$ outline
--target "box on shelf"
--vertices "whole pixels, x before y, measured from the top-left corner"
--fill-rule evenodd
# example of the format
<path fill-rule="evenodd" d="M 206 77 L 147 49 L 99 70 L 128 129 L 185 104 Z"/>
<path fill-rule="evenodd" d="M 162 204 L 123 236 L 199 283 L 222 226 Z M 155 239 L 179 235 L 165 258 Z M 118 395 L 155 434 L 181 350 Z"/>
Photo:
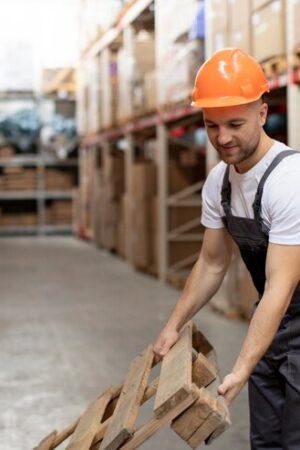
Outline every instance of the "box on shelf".
<path fill-rule="evenodd" d="M 251 38 L 251 29 L 250 25 L 245 25 L 244 27 L 234 30 L 230 31 L 228 35 L 228 46 L 235 47 L 237 47 L 251 54 L 252 53 Z"/>
<path fill-rule="evenodd" d="M 259 9 L 264 6 L 268 3 L 270 3 L 270 0 L 249 0 L 251 1 L 251 5 L 252 11 L 258 10 Z"/>
<path fill-rule="evenodd" d="M 229 26 L 230 30 L 238 30 L 246 26 L 250 26 L 251 12 L 251 0 L 228 0 L 228 18 Z M 225 26 L 222 27 L 225 28 Z"/>
<path fill-rule="evenodd" d="M 182 190 L 190 186 L 198 181 L 203 178 L 199 172 L 198 167 L 181 166 L 181 165 L 174 163 L 170 163 L 168 167 L 168 193 L 173 194 Z"/>
<path fill-rule="evenodd" d="M 300 21 L 300 0 L 292 0 L 292 21 L 293 21 L 291 29 L 291 37 L 292 41 L 291 44 L 292 48 L 297 48 L 299 52 L 300 42 L 300 29 L 299 25 Z"/>
<path fill-rule="evenodd" d="M 139 162 L 132 165 L 132 175 L 131 190 L 130 194 L 135 198 L 143 198 L 152 197 L 156 195 L 157 185 L 157 169 L 154 163 L 150 162 Z"/>
<path fill-rule="evenodd" d="M 252 14 L 252 54 L 260 63 L 275 56 L 285 55 L 286 51 L 285 15 L 285 2 L 282 0 L 274 0 Z"/>
<path fill-rule="evenodd" d="M 0 158 L 10 158 L 14 156 L 15 156 L 15 150 L 12 146 L 6 145 L 7 146 L 2 146 L 0 149 Z"/>

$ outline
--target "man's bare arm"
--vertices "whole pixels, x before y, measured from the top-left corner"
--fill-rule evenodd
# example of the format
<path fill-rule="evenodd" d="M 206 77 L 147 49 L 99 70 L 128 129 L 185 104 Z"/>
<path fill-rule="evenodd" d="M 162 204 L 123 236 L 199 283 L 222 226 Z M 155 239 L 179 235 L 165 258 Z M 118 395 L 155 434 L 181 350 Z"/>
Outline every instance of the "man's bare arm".
<path fill-rule="evenodd" d="M 195 315 L 199 310 L 203 306 L 210 300 L 220 287 L 227 269 L 231 260 L 233 244 L 231 238 L 223 227 L 222 229 L 207 229 L 204 234 L 204 238 L 199 258 L 195 264 L 187 280 L 186 284 L 178 301 L 166 325 L 157 340 L 154 346 L 154 351 L 159 355 L 164 356 L 178 338 L 178 334 L 183 325 Z"/>
<path fill-rule="evenodd" d="M 266 265 L 266 282 L 264 294 L 256 310 L 250 323 L 248 331 L 239 355 L 233 368 L 231 374 L 227 375 L 219 389 L 219 393 L 225 396 L 228 404 L 234 399 L 248 379 L 256 365 L 265 353 L 270 345 L 279 327 L 281 321 L 288 307 L 295 289 L 300 279 L 300 246 L 292 246 L 273 244 L 269 244 Z"/>

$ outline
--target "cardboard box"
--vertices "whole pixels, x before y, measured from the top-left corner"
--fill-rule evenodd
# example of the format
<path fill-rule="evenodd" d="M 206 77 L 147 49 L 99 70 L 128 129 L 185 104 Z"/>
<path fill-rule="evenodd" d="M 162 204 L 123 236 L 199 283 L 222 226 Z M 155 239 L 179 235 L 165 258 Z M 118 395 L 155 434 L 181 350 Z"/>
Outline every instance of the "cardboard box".
<path fill-rule="evenodd" d="M 231 31 L 228 36 L 228 45 L 232 47 L 237 47 L 249 53 L 250 54 L 252 54 L 251 37 L 251 29 L 250 25 L 246 26 L 246 24 L 244 27 Z"/>
<path fill-rule="evenodd" d="M 143 198 L 152 197 L 156 195 L 157 189 L 157 169 L 154 163 L 150 162 L 141 162 L 133 165 L 132 170 L 132 183 L 131 187 L 132 191 L 129 193 L 135 198 Z"/>
<path fill-rule="evenodd" d="M 230 30 L 237 30 L 250 25 L 251 0 L 228 0 L 228 18 Z"/>
<path fill-rule="evenodd" d="M 292 38 L 292 42 L 291 44 L 293 48 L 296 47 L 300 45 L 300 29 L 299 25 L 300 21 L 300 0 L 291 0 L 292 6 L 292 21 L 293 21 L 291 29 L 292 33 L 291 34 Z"/>
<path fill-rule="evenodd" d="M 194 254 L 199 253 L 200 253 L 201 246 L 201 242 L 179 242 L 175 241 L 170 243 L 169 256 L 169 264 L 171 265 L 176 263 Z"/>
<path fill-rule="evenodd" d="M 168 191 L 170 195 L 184 189 L 195 183 L 201 179 L 201 176 L 198 171 L 195 167 L 185 167 L 178 165 L 174 163 L 170 163 L 168 170 Z"/>
<path fill-rule="evenodd" d="M 199 220 L 199 229 L 192 232 L 203 232 L 203 228 L 200 222 L 201 214 L 201 210 L 200 206 L 198 207 L 169 207 L 169 227 L 170 231 L 185 224 L 190 221 L 197 219 Z"/>
<path fill-rule="evenodd" d="M 223 30 L 227 28 L 229 11 L 228 10 L 228 4 L 226 0 L 210 0 L 210 23 L 213 31 L 218 31 Z M 244 0 L 243 2 L 239 2 L 244 4 Z"/>
<path fill-rule="evenodd" d="M 259 9 L 264 6 L 268 4 L 269 2 L 270 4 L 270 0 L 250 0 L 251 4 L 251 7 L 252 11 Z"/>
<path fill-rule="evenodd" d="M 274 0 L 252 15 L 252 29 L 253 33 L 252 40 L 252 55 L 260 62 L 266 60 L 274 56 L 284 55 L 286 52 L 285 18 L 284 0 Z"/>

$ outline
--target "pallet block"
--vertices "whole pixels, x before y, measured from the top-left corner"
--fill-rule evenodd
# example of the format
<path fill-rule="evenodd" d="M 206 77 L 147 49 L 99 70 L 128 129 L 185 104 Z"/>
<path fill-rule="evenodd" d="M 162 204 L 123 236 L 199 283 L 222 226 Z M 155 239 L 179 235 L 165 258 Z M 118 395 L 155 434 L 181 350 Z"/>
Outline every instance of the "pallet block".
<path fill-rule="evenodd" d="M 179 340 L 162 360 L 161 365 L 160 375 L 148 384 L 151 368 L 160 362 L 154 355 L 152 345 L 148 347 L 132 361 L 127 375 L 123 384 L 115 387 L 110 386 L 100 394 L 87 408 L 81 417 L 61 432 L 54 431 L 44 438 L 34 450 L 51 450 L 57 447 L 68 438 L 67 450 L 119 450 L 132 450 L 137 448 L 144 442 L 163 427 L 169 425 L 191 448 L 195 448 L 204 442 L 208 444 L 223 432 L 230 424 L 229 412 L 222 398 L 218 398 L 216 390 L 219 383 L 219 376 L 216 355 L 213 348 L 204 336 L 190 321 L 181 331 Z M 155 395 L 154 414 L 146 422 L 135 430 L 135 424 L 141 405 Z"/>

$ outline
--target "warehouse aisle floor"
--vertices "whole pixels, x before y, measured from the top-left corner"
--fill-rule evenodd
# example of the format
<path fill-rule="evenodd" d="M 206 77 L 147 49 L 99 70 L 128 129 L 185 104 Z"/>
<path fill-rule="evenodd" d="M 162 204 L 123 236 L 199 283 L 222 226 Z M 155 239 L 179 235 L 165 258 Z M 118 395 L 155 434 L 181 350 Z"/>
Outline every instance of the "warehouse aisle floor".
<path fill-rule="evenodd" d="M 61 430 L 81 414 L 88 403 L 107 385 L 120 383 L 125 376 L 130 361 L 154 339 L 164 323 L 172 306 L 178 297 L 178 291 L 142 274 L 134 272 L 130 266 L 119 259 L 97 249 L 92 245 L 69 238 L 12 238 L 0 240 L 1 259 L 0 264 L 1 275 L 0 354 L 1 365 L 0 380 L 0 450 L 30 450 L 47 434 L 54 429 Z M 223 374 L 230 369 L 246 330 L 246 324 L 239 321 L 229 321 L 205 309 L 197 317 L 195 322 L 211 341 L 218 353 L 220 366 Z M 249 448 L 246 389 L 231 408 L 233 427 L 210 446 L 211 450 L 245 450 Z M 176 450 L 189 448 L 171 429 L 164 429 L 140 448 L 151 450 Z"/>

